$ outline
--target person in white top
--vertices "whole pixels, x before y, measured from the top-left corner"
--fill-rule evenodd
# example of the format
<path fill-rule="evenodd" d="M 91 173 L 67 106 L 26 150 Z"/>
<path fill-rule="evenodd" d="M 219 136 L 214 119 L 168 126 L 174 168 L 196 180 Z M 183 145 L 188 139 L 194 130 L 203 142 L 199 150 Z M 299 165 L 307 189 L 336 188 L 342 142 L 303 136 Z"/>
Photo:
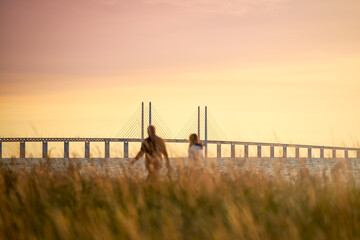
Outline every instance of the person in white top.
<path fill-rule="evenodd" d="M 203 162 L 203 147 L 200 143 L 198 135 L 194 133 L 195 134 L 191 134 L 189 138 L 189 150 L 188 155 L 189 161 L 189 165 L 193 165 L 195 167 L 202 167 L 204 163 Z"/>

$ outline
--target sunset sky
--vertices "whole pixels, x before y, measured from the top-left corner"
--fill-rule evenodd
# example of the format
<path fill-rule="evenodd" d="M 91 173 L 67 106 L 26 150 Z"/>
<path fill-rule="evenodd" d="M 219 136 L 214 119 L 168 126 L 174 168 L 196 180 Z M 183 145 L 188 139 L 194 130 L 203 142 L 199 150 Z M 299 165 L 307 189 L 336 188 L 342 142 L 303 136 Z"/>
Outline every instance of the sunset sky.
<path fill-rule="evenodd" d="M 260 141 L 348 146 L 358 147 L 360 139 L 360 1 L 354 0 L 135 0 L 0 0 L 0 137 L 12 137 L 23 136 L 34 137 L 47 136 L 113 137 L 143 101 L 151 101 L 173 132 L 178 133 L 198 106 L 207 106 L 229 140 Z"/>

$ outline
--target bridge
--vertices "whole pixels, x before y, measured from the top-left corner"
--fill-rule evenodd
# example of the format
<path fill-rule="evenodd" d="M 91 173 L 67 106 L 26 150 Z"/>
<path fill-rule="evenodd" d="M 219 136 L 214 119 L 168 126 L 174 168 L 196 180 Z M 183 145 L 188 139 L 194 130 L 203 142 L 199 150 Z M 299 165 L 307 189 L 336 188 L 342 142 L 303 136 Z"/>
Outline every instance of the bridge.
<path fill-rule="evenodd" d="M 295 150 L 295 158 L 300 158 L 300 150 L 303 149 L 307 150 L 307 158 L 313 158 L 313 150 L 320 150 L 320 159 L 325 157 L 325 151 L 331 151 L 331 158 L 336 158 L 339 151 L 343 152 L 344 158 L 349 158 L 349 152 L 353 152 L 354 158 L 360 159 L 360 148 L 353 148 L 330 146 L 309 145 L 278 143 L 252 142 L 221 140 L 221 138 L 226 138 L 206 106 L 204 110 L 204 120 L 202 125 L 201 122 L 202 116 L 200 106 L 194 113 L 177 136 L 173 134 L 159 114 L 152 106 L 151 101 L 147 107 L 142 103 L 138 110 L 134 113 L 121 129 L 116 133 L 115 137 L 109 138 L 0 138 L 0 158 L 2 158 L 2 147 L 4 142 L 15 142 L 19 143 L 20 153 L 20 159 L 25 159 L 26 153 L 26 142 L 42 142 L 42 158 L 45 159 L 49 157 L 48 152 L 48 142 L 64 142 L 64 150 L 63 159 L 70 159 L 69 146 L 70 142 L 83 142 L 85 145 L 85 158 L 90 159 L 90 142 L 101 142 L 105 143 L 105 158 L 111 158 L 110 151 L 110 142 L 123 142 L 123 159 L 129 159 L 129 143 L 136 142 L 142 142 L 145 136 L 145 122 L 156 125 L 158 134 L 164 138 L 165 142 L 172 143 L 188 143 L 188 136 L 192 133 L 196 133 L 201 137 L 202 129 L 204 132 L 204 137 L 200 139 L 204 147 L 205 157 L 208 158 L 208 146 L 212 144 L 216 145 L 217 158 L 222 158 L 222 146 L 226 145 L 230 146 L 231 158 L 240 157 L 249 158 L 249 147 L 256 147 L 256 158 L 275 158 L 275 148 L 282 148 L 282 158 L 288 158 L 288 150 L 291 149 Z M 269 148 L 270 152 L 270 156 L 263 156 L 263 148 Z M 242 146 L 243 152 L 236 154 L 236 146 Z"/>

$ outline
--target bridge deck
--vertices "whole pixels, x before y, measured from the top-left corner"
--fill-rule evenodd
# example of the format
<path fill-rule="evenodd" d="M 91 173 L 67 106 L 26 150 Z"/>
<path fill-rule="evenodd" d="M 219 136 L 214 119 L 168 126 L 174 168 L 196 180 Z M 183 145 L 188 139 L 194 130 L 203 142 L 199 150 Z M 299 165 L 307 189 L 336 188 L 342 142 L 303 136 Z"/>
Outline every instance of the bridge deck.
<path fill-rule="evenodd" d="M 142 140 L 138 138 L 0 138 L 0 142 L 141 142 Z M 259 146 L 282 147 L 293 147 L 304 148 L 327 149 L 342 150 L 359 151 L 360 148 L 346 147 L 327 146 L 315 145 L 293 144 L 281 143 L 275 143 L 255 142 L 233 141 L 208 140 L 207 143 L 210 144 L 218 144 L 241 145 Z M 167 142 L 174 143 L 188 143 L 188 139 L 163 139 Z M 203 143 L 205 141 L 200 141 Z"/>
<path fill-rule="evenodd" d="M 355 157 L 351 158 L 334 158 L 330 157 L 320 158 L 314 158 L 302 157 L 298 158 L 294 157 L 286 157 L 288 158 L 277 157 L 271 158 L 273 157 L 237 157 L 233 158 L 229 157 L 223 157 L 219 158 L 213 157 L 208 157 L 207 160 L 261 160 L 279 160 L 283 159 L 290 160 L 315 160 L 313 161 L 320 160 L 325 160 L 323 159 L 330 160 L 345 160 L 350 159 L 354 160 L 359 159 L 360 161 L 360 158 Z M 116 161 L 128 161 L 132 159 L 130 158 L 116 158 L 118 157 L 105 158 L 101 157 L 97 158 L 78 158 L 80 157 L 72 158 L 67 158 L 56 157 L 52 158 L 47 158 L 56 161 L 64 161 L 68 160 L 81 161 L 85 160 L 86 161 L 95 161 L 99 160 Z M 41 161 L 46 160 L 43 158 L 2 158 L 2 160 L 9 163 L 13 163 L 13 159 L 15 164 L 17 160 L 33 161 Z M 170 157 L 170 160 L 182 160 L 188 158 L 186 157 Z"/>
<path fill-rule="evenodd" d="M 235 158 L 236 154 L 235 146 L 238 145 L 244 146 L 244 157 L 247 158 L 250 156 L 249 151 L 249 146 L 257 146 L 257 157 L 262 158 L 262 147 L 270 147 L 270 158 L 275 158 L 275 147 L 282 147 L 283 153 L 283 158 L 287 158 L 289 157 L 287 153 L 289 147 L 295 148 L 296 158 L 300 158 L 300 149 L 307 149 L 307 154 L 308 158 L 313 158 L 312 149 L 320 149 L 320 158 L 324 158 L 325 154 L 324 155 L 325 150 L 331 150 L 333 159 L 337 157 L 337 151 L 344 151 L 344 157 L 349 159 L 349 151 L 356 151 L 356 158 L 360 158 L 360 148 L 353 148 L 328 146 L 293 144 L 275 143 L 254 142 L 232 141 L 206 140 L 208 141 L 201 141 L 205 147 L 205 157 L 208 157 L 207 153 L 209 144 L 217 144 L 217 158 L 222 158 L 222 145 L 231 145 L 231 157 Z M 90 142 L 105 142 L 105 158 L 110 158 L 110 142 L 124 142 L 124 158 L 129 158 L 129 142 L 141 142 L 141 138 L 0 138 L 0 158 L 2 158 L 2 142 L 20 142 L 20 158 L 23 159 L 26 157 L 26 142 L 42 142 L 42 157 L 43 159 L 48 157 L 48 142 L 63 142 L 64 146 L 64 159 L 69 159 L 70 155 L 69 146 L 69 142 L 83 142 L 85 145 L 85 158 L 90 158 Z M 169 143 L 188 143 L 188 139 L 163 139 Z"/>

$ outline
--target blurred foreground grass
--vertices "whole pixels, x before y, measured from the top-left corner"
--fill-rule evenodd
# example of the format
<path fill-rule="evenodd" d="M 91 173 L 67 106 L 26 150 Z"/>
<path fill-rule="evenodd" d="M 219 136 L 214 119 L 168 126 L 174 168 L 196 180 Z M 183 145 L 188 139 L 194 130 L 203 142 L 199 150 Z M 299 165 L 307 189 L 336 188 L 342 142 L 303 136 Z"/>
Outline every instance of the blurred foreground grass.
<path fill-rule="evenodd" d="M 61 168 L 54 168 L 49 160 L 43 163 L 32 165 L 28 168 L 17 167 L 2 162 L 0 168 L 0 239 L 360 239 L 360 188 L 353 177 L 343 177 L 336 169 L 328 176 L 321 174 L 310 175 L 308 169 L 299 169 L 297 174 L 290 178 L 276 173 L 270 176 L 249 170 L 230 170 L 220 174 L 214 169 L 195 171 L 183 168 L 176 168 L 171 177 L 163 176 L 157 181 L 145 183 L 143 175 L 125 166 L 122 173 L 117 175 L 107 174 L 106 166 L 94 167 L 89 164 L 81 165 L 69 162 Z"/>

